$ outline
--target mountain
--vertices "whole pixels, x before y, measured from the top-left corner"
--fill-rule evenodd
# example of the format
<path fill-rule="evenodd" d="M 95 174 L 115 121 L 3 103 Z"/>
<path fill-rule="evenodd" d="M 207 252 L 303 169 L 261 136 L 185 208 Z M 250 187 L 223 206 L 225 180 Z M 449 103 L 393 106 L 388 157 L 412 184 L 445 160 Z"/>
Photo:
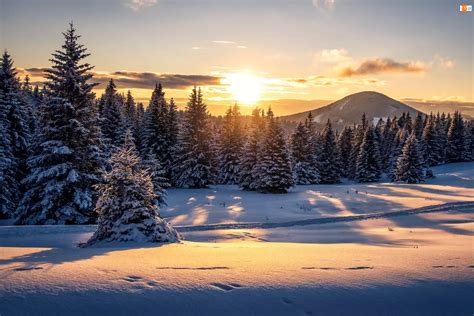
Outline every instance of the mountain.
<path fill-rule="evenodd" d="M 398 117 L 404 112 L 408 112 L 413 117 L 417 116 L 418 111 L 414 108 L 380 93 L 372 91 L 364 91 L 347 96 L 326 106 L 312 110 L 311 111 L 315 122 L 318 127 L 324 126 L 329 118 L 335 128 L 340 129 L 347 125 L 351 125 L 355 123 L 359 123 L 362 116 L 365 112 L 368 120 L 376 122 L 379 118 L 384 118 L 397 116 Z M 304 120 L 307 116 L 309 111 L 281 117 L 282 120 L 298 122 Z"/>

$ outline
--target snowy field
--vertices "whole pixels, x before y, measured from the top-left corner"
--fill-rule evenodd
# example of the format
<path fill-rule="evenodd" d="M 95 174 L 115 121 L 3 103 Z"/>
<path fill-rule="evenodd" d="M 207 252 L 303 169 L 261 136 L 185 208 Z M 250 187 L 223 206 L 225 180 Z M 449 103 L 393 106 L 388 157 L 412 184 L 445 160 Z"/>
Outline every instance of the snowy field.
<path fill-rule="evenodd" d="M 348 183 L 329 186 L 299 186 L 287 195 L 266 195 L 241 191 L 232 186 L 219 186 L 204 190 L 169 190 L 169 207 L 162 210 L 162 215 L 172 222 L 185 239 L 183 243 L 157 246 L 148 244 L 111 245 L 84 249 L 76 247 L 77 243 L 86 241 L 94 230 L 95 226 L 71 226 L 13 227 L 4 222 L 0 229 L 0 315 L 42 314 L 152 314 L 169 315 L 182 314 L 205 315 L 239 314 L 256 315 L 325 315 L 329 314 L 398 315 L 472 315 L 474 311 L 474 257 L 473 246 L 474 200 L 474 163 L 462 163 L 433 168 L 438 177 L 424 184 L 410 185 L 387 183 L 364 185 Z"/>

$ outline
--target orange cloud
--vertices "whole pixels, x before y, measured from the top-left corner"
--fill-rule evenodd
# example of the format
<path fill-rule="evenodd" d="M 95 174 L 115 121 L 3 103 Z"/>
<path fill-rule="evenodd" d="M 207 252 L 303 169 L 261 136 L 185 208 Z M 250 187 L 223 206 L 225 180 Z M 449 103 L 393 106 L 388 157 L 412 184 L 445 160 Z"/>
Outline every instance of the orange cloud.
<path fill-rule="evenodd" d="M 398 62 L 388 58 L 377 58 L 375 59 L 367 60 L 363 62 L 356 68 L 351 67 L 347 67 L 342 70 L 340 75 L 343 77 L 357 76 L 373 74 L 386 73 L 420 73 L 425 72 L 427 68 L 423 63 L 419 62 Z"/>

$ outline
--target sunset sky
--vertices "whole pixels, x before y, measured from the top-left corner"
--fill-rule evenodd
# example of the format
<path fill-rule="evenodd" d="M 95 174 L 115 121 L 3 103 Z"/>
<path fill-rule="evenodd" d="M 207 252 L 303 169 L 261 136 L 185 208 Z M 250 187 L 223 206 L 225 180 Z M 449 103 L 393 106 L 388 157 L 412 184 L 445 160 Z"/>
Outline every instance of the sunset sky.
<path fill-rule="evenodd" d="M 102 0 L 0 0 L 0 47 L 10 52 L 22 74 L 28 71 L 35 81 L 41 81 L 41 68 L 50 67 L 49 56 L 62 43 L 61 32 L 65 30 L 69 21 L 73 21 L 91 55 L 88 60 L 95 68 L 97 82 L 105 82 L 112 76 L 120 89 L 131 89 L 138 100 L 146 102 L 156 81 L 162 82 L 169 96 L 181 100 L 187 96 L 192 85 L 201 85 L 209 102 L 223 107 L 236 101 L 244 105 L 284 99 L 307 100 L 335 100 L 351 93 L 366 90 L 375 90 L 398 99 L 410 99 L 473 102 L 473 13 L 459 13 L 459 2 L 451 0 L 402 1 L 334 0 Z M 286 113 L 304 110 L 293 104 Z"/>

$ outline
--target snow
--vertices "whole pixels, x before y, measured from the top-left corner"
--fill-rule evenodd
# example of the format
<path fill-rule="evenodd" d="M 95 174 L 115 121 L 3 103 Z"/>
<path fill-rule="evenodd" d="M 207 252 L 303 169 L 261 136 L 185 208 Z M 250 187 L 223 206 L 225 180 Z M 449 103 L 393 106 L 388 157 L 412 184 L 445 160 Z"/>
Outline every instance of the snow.
<path fill-rule="evenodd" d="M 425 313 L 431 315 L 468 315 L 474 313 L 474 283 L 472 247 L 474 212 L 474 163 L 461 163 L 432 168 L 438 177 L 424 184 L 397 184 L 389 183 L 298 186 L 288 194 L 274 195 L 240 191 L 235 186 L 221 186 L 198 190 L 169 190 L 169 207 L 161 211 L 185 237 L 180 244 L 111 243 L 92 248 L 77 248 L 77 243 L 87 241 L 96 226 L 0 226 L 0 313 L 5 315 L 28 314 L 153 314 L 254 315 L 308 315 L 331 314 L 400 315 Z M 191 225 L 210 225 L 224 223 L 259 223 L 238 228 L 223 225 L 220 229 L 207 230 Z M 286 221 L 329 219 L 329 223 L 285 226 Z M 271 230 L 261 224 L 278 223 Z M 355 216 L 354 220 L 346 220 L 347 216 Z M 368 214 L 374 218 L 362 220 Z"/>

